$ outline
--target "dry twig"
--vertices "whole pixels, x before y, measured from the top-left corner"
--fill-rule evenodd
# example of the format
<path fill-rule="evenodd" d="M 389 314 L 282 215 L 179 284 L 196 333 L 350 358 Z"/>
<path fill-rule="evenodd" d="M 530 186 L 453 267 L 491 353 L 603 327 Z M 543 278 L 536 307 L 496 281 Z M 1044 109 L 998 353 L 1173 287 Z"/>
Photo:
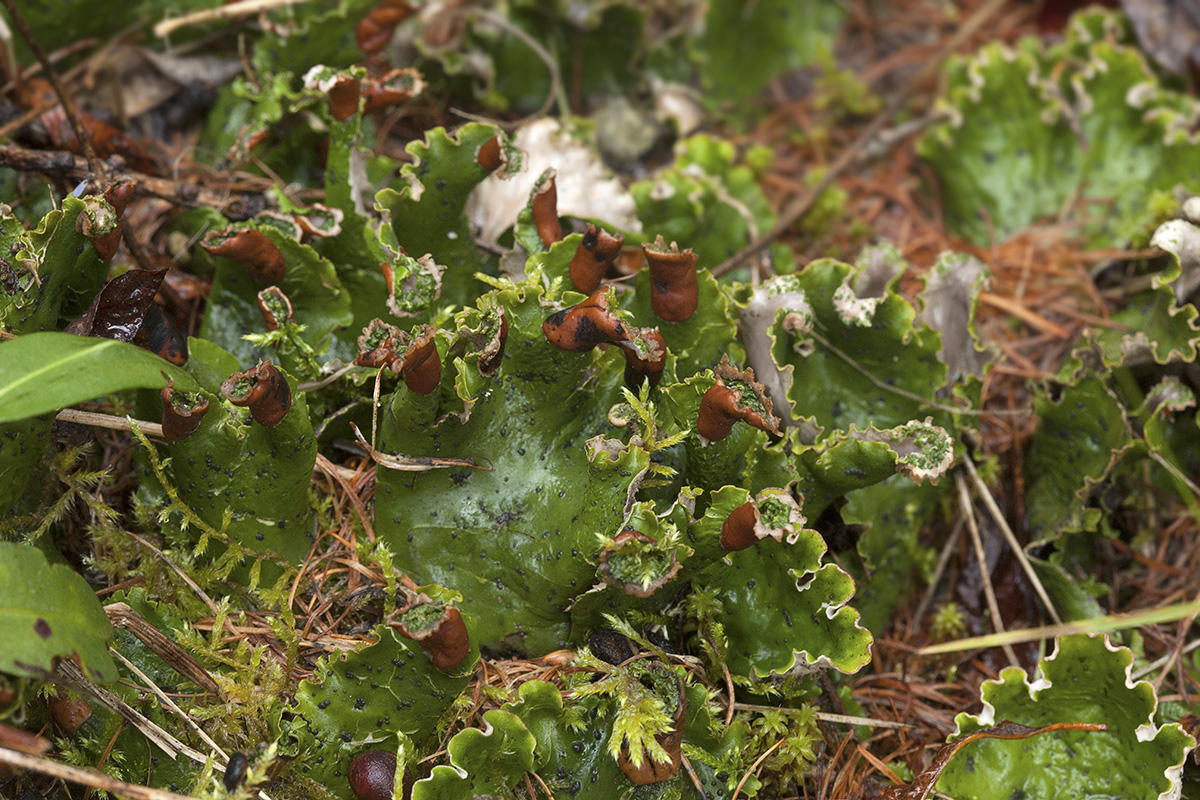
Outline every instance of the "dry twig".
<path fill-rule="evenodd" d="M 997 633 L 1004 633 L 1005 631 L 986 561 L 982 542 L 975 518 L 973 505 L 965 481 L 960 473 L 956 473 L 955 478 L 959 496 L 961 512 L 964 516 L 972 542 L 993 626 Z M 1019 662 L 1010 644 L 1004 644 L 1003 649 L 1011 665 L 1019 667 Z"/>

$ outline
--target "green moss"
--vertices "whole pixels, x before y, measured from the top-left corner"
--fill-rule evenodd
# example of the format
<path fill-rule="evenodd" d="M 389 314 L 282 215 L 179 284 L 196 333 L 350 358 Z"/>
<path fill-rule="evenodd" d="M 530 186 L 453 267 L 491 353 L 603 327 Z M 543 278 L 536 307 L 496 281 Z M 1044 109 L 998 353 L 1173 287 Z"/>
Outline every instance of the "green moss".
<path fill-rule="evenodd" d="M 777 499 L 769 498 L 758 504 L 759 516 L 767 527 L 778 530 L 786 526 L 790 522 L 791 509 L 788 505 Z"/>
<path fill-rule="evenodd" d="M 445 613 L 445 605 L 440 603 L 425 603 L 416 606 L 403 614 L 400 620 L 410 632 L 416 633 L 427 630 L 437 624 Z"/>
<path fill-rule="evenodd" d="M 944 431 L 937 427 L 916 423 L 897 429 L 898 440 L 910 442 L 918 451 L 899 456 L 898 461 L 918 468 L 931 470 L 942 464 L 953 447 L 953 439 L 947 436 Z"/>
<path fill-rule="evenodd" d="M 737 379 L 726 378 L 722 380 L 727 387 L 734 391 L 738 398 L 738 405 L 761 415 L 766 419 L 768 412 L 758 392 L 748 381 Z"/>
<path fill-rule="evenodd" d="M 262 294 L 263 303 L 267 309 L 277 322 L 281 324 L 287 321 L 288 314 L 287 307 L 278 294 L 272 291 L 269 291 Z"/>
<path fill-rule="evenodd" d="M 1181 205 L 1174 191 L 1166 189 L 1155 189 L 1150 191 L 1146 201 L 1146 209 L 1144 217 L 1138 219 L 1137 223 L 1128 232 L 1129 241 L 1131 249 L 1143 249 L 1149 247 L 1151 237 L 1158 226 L 1167 221 L 1176 218 L 1180 215 Z"/>
<path fill-rule="evenodd" d="M 382 326 L 375 326 L 368 329 L 366 341 L 366 345 L 368 349 L 372 350 L 378 347 L 387 339 L 390 334 L 389 330 Z"/>
<path fill-rule="evenodd" d="M 667 573 L 674 562 L 674 552 L 649 547 L 637 551 L 624 553 L 614 553 L 609 559 L 610 573 L 614 579 L 622 583 L 641 586 L 646 588 Z"/>
<path fill-rule="evenodd" d="M 185 392 L 176 390 L 172 393 L 171 404 L 177 410 L 186 412 L 191 411 L 200 406 L 205 402 L 205 398 L 199 393 Z"/>
<path fill-rule="evenodd" d="M 240 399 L 246 396 L 257 384 L 256 380 L 246 377 L 240 377 L 235 382 L 230 392 L 231 399 Z"/>
<path fill-rule="evenodd" d="M 961 608 L 955 602 L 947 602 L 940 605 L 935 612 L 932 620 L 930 638 L 932 642 L 940 642 L 949 641 L 963 636 L 966 631 L 966 620 Z"/>

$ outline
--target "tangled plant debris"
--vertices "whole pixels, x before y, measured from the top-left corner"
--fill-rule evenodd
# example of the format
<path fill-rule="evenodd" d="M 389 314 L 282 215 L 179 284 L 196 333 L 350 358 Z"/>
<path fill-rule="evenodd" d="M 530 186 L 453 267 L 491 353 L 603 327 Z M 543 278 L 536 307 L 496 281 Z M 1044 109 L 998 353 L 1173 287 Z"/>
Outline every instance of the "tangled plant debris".
<path fill-rule="evenodd" d="M 1191 797 L 1196 789 L 1196 659 L 1200 436 L 1196 413 L 1196 85 L 1156 45 L 1140 4 L 1055 18 L 1050 5 L 904 0 L 897 14 L 836 2 L 535 4 L 391 1 L 178 3 L 150 37 L 142 3 L 103 19 L 69 0 L 22 6 L 3 0 L 10 26 L 0 120 L 0 795 L 244 798 L 840 798 Z"/>

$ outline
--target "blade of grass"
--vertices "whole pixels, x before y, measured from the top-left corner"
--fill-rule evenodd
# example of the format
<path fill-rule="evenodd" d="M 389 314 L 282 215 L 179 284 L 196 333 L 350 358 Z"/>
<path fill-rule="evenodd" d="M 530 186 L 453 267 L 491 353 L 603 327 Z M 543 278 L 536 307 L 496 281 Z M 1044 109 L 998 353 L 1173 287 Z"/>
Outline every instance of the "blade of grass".
<path fill-rule="evenodd" d="M 934 645 L 919 649 L 917 653 L 923 656 L 1017 644 L 1077 633 L 1108 633 L 1178 620 L 1200 613 L 1200 600 L 1125 614 L 1114 614 L 1103 617 L 1035 628 L 1003 632 Z"/>

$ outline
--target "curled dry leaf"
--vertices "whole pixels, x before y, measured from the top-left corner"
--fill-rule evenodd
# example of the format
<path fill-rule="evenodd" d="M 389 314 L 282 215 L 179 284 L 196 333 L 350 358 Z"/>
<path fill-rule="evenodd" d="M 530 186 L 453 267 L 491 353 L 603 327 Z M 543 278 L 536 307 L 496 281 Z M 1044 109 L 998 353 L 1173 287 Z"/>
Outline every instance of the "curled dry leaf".
<path fill-rule="evenodd" d="M 772 354 L 774 338 L 771 332 L 778 311 L 783 310 L 782 328 L 792 335 L 792 348 L 805 357 L 814 350 L 814 342 L 809 334 L 815 323 L 813 311 L 801 283 L 794 273 L 775 277 L 754 288 L 739 316 L 739 329 L 747 352 L 747 362 L 763 385 L 781 419 L 781 425 L 788 427 L 798 425 L 787 397 L 792 385 L 793 368 L 782 369 Z"/>
<path fill-rule="evenodd" d="M 66 331 L 78 335 L 112 339 L 125 342 L 133 342 L 145 320 L 166 272 L 132 269 L 108 281 L 94 299 L 86 312 L 67 326 Z"/>
<path fill-rule="evenodd" d="M 546 654 L 539 659 L 540 663 L 546 666 L 555 667 L 565 667 L 570 665 L 579 656 L 576 651 L 569 649 L 559 649 Z"/>
<path fill-rule="evenodd" d="M 284 375 L 267 359 L 249 370 L 235 373 L 221 385 L 221 391 L 235 406 L 248 407 L 254 420 L 267 427 L 273 427 L 283 420 L 292 404 L 291 390 Z"/>
<path fill-rule="evenodd" d="M 286 262 L 281 252 L 262 232 L 251 229 L 228 229 L 221 231 L 210 231 L 201 242 L 202 247 L 211 254 L 229 258 L 247 269 L 258 283 L 268 285 L 281 283 L 286 271 Z"/>
<path fill-rule="evenodd" d="M 404 610 L 396 625 L 397 631 L 402 635 L 417 642 L 431 657 L 433 664 L 443 671 L 455 668 L 466 658 L 470 650 L 469 638 L 465 623 L 458 609 L 434 602 L 424 595 L 417 595 L 416 599 Z"/>
<path fill-rule="evenodd" d="M 262 290 L 257 294 L 258 306 L 268 331 L 276 331 L 283 323 L 295 324 L 295 319 L 291 302 L 285 293 L 275 285 Z"/>
<path fill-rule="evenodd" d="M 169 381 L 167 386 L 161 390 L 161 399 L 163 407 L 162 420 L 163 434 L 169 441 L 180 441 L 195 432 L 209 408 L 209 401 L 198 393 L 191 393 L 179 391 L 174 388 L 173 381 Z"/>
<path fill-rule="evenodd" d="M 543 332 L 549 342 L 556 347 L 572 352 L 586 352 L 601 344 L 615 344 L 621 348 L 626 358 L 625 382 L 633 388 L 639 387 L 643 380 L 649 379 L 652 386 L 656 384 L 664 369 L 667 350 L 663 339 L 657 328 L 640 328 L 627 325 L 610 310 L 608 293 L 601 289 L 582 302 L 553 314 L 543 322 Z"/>
<path fill-rule="evenodd" d="M 534 225 L 543 244 L 547 247 L 563 239 L 563 231 L 558 217 L 557 202 L 556 171 L 552 168 L 545 171 L 534 186 L 530 199 L 530 209 Z"/>
<path fill-rule="evenodd" d="M 172 326 L 156 303 L 151 303 L 133 341 L 134 344 L 158 355 L 171 363 L 181 366 L 187 362 L 188 356 L 186 341 Z"/>
<path fill-rule="evenodd" d="M 720 441 L 729 435 L 735 422 L 741 420 L 761 430 L 778 435 L 780 431 L 778 418 L 773 415 L 771 399 L 767 397 L 763 386 L 755 381 L 753 370 L 738 371 L 729 362 L 727 357 L 723 357 L 722 362 L 715 368 L 716 384 L 707 391 L 701 401 L 696 428 L 697 434 L 710 441 Z"/>
<path fill-rule="evenodd" d="M 654 244 L 646 243 L 642 245 L 650 274 L 651 307 L 655 314 L 667 322 L 684 322 L 694 314 L 698 306 L 699 286 L 696 267 L 697 256 L 690 248 L 680 251 L 673 241 L 669 249 L 660 235 Z"/>
<path fill-rule="evenodd" d="M 381 51 L 388 44 L 398 24 L 412 14 L 413 10 L 407 0 L 382 0 L 376 8 L 364 16 L 355 27 L 355 39 L 360 49 L 368 56 Z"/>
<path fill-rule="evenodd" d="M 515 224 L 527 204 L 534 186 L 547 168 L 556 169 L 556 207 L 558 214 L 577 218 L 602 220 L 622 230 L 640 234 L 642 226 L 632 194 L 585 142 L 586 137 L 574 136 L 568 126 L 555 119 L 547 117 L 523 126 L 516 131 L 510 143 L 507 137 L 500 143 L 508 157 L 507 166 L 487 178 L 473 191 L 467 213 L 481 241 L 496 245 L 504 233 Z"/>
<path fill-rule="evenodd" d="M 599 288 L 604 275 L 621 251 L 625 238 L 624 234 L 613 235 L 589 223 L 587 229 L 570 263 L 569 275 L 573 284 L 578 291 L 585 294 L 592 294 Z"/>
<path fill-rule="evenodd" d="M 427 48 L 440 51 L 450 49 L 467 28 L 468 17 L 463 7 L 471 4 L 470 0 L 442 0 L 436 3 L 426 3 L 422 15 L 425 26 L 422 36 L 423 41 Z"/>
<path fill-rule="evenodd" d="M 130 135 L 115 126 L 76 106 L 74 112 L 90 141 L 95 154 L 103 160 L 118 154 L 129 167 L 135 171 L 152 175 L 159 175 L 159 167 L 148 151 L 146 140 Z M 64 149 L 81 154 L 83 150 L 51 84 L 40 78 L 25 79 L 20 98 L 27 108 L 48 108 L 38 119 L 55 149 Z"/>
<path fill-rule="evenodd" d="M 85 313 L 67 325 L 66 332 L 82 336 L 90 336 L 132 343 L 180 366 L 187 361 L 186 342 L 170 324 L 153 300 L 167 272 L 132 269 L 108 281 L 94 299 Z"/>

